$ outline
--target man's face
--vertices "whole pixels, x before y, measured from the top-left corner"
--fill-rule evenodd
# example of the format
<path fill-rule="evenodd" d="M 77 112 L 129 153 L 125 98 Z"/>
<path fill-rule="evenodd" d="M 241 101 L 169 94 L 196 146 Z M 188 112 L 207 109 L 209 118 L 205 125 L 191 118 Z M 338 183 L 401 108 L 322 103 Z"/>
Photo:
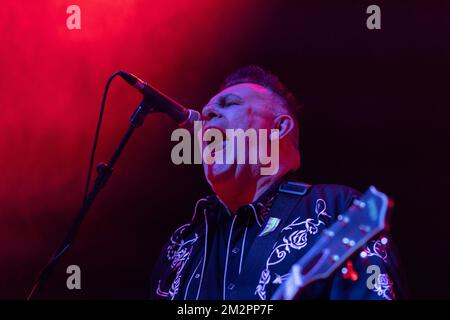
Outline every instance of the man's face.
<path fill-rule="evenodd" d="M 243 129 L 244 131 L 248 129 L 268 129 L 269 134 L 274 125 L 275 113 L 277 100 L 272 93 L 272 92 L 260 85 L 249 83 L 242 83 L 227 88 L 214 96 L 202 110 L 203 124 L 203 135 L 209 128 L 214 128 L 219 130 L 225 135 L 227 129 Z M 245 165 L 236 164 L 236 152 L 234 152 L 234 164 L 203 164 L 205 175 L 210 184 L 221 180 L 235 177 L 240 174 L 245 174 Z M 223 146 L 226 151 L 227 142 Z M 203 147 L 208 143 L 203 142 Z"/>

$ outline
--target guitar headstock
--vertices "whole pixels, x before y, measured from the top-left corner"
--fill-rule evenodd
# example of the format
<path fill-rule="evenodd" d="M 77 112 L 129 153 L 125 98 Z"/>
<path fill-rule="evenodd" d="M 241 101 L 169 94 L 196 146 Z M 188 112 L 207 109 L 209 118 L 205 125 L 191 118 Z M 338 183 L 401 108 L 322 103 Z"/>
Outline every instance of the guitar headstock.
<path fill-rule="evenodd" d="M 284 299 L 289 300 L 295 298 L 301 288 L 316 280 L 327 278 L 354 253 L 382 231 L 388 229 L 387 220 L 387 215 L 390 204 L 388 197 L 373 186 L 371 186 L 359 199 L 355 200 L 350 208 L 343 214 L 338 216 L 338 220 L 329 228 L 324 230 L 323 234 L 310 250 L 295 264 L 291 267 L 291 274 L 284 284 L 280 286 L 272 297 L 272 299 Z"/>

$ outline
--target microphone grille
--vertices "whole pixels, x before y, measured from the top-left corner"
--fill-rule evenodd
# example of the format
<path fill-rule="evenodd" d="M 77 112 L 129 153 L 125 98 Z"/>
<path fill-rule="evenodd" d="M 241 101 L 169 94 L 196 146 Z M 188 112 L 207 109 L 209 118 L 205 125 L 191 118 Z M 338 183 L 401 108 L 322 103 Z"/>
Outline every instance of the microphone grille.
<path fill-rule="evenodd" d="M 197 111 L 192 109 L 188 109 L 189 115 L 188 113 L 188 117 L 181 125 L 180 123 L 180 127 L 187 129 L 191 131 L 193 130 L 195 120 L 196 121 L 201 121 L 201 114 Z"/>

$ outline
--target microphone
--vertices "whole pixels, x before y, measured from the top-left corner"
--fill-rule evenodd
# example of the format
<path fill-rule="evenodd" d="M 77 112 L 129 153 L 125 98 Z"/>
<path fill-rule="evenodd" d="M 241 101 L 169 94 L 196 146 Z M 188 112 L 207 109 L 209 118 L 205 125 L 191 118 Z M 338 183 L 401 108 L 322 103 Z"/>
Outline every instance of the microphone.
<path fill-rule="evenodd" d="M 145 82 L 132 74 L 124 71 L 119 71 L 119 75 L 128 83 L 141 92 L 144 96 L 143 102 L 149 105 L 153 110 L 167 114 L 181 127 L 190 129 L 194 126 L 194 121 L 198 121 L 202 118 L 198 111 L 186 108 L 149 85 Z"/>

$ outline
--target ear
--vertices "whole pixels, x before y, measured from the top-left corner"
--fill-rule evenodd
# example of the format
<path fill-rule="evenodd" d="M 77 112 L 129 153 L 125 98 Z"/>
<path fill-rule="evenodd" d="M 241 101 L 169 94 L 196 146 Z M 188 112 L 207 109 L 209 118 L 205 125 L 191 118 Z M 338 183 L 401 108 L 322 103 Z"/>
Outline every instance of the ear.
<path fill-rule="evenodd" d="M 279 138 L 280 140 L 287 136 L 288 135 L 293 131 L 295 127 L 295 123 L 293 119 L 290 115 L 286 114 L 282 114 L 284 115 L 278 115 L 275 119 L 274 124 L 275 122 L 275 126 L 274 129 L 278 129 L 279 131 Z"/>

